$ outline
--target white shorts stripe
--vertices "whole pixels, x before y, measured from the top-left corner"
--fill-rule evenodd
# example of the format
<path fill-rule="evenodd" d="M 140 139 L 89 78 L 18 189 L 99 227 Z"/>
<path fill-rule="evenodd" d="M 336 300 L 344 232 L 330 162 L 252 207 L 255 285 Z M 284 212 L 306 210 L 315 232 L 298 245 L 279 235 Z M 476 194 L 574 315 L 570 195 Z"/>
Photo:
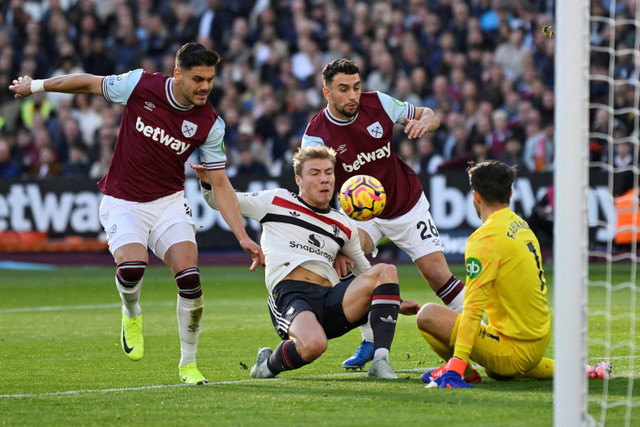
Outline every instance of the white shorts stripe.
<path fill-rule="evenodd" d="M 396 300 L 384 299 L 376 299 L 372 301 L 371 305 L 385 304 L 392 305 L 400 305 L 400 302 Z"/>
<path fill-rule="evenodd" d="M 283 331 L 287 334 L 290 325 L 290 321 L 286 320 L 282 315 L 277 309 L 275 301 L 272 296 L 269 296 L 268 301 L 269 308 L 271 312 L 276 319 L 278 325 L 278 329 Z"/>

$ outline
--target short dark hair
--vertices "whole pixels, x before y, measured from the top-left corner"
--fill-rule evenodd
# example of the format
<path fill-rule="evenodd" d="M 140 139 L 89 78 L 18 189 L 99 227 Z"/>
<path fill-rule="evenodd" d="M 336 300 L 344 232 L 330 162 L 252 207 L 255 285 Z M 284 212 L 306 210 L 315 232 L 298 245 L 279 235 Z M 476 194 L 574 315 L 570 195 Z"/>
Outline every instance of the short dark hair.
<path fill-rule="evenodd" d="M 350 75 L 356 74 L 360 74 L 358 66 L 352 60 L 341 58 L 343 59 L 337 59 L 332 61 L 325 66 L 322 72 L 323 82 L 325 86 L 326 86 L 332 82 L 335 76 L 339 73 L 344 73 Z"/>
<path fill-rule="evenodd" d="M 509 203 L 512 186 L 517 176 L 516 167 L 505 164 L 496 160 L 487 160 L 477 164 L 470 162 L 467 171 L 471 189 L 477 191 L 484 200 L 489 204 L 502 203 Z"/>
<path fill-rule="evenodd" d="M 220 56 L 216 51 L 205 48 L 201 43 L 186 43 L 176 52 L 175 66 L 180 69 L 187 70 L 197 66 L 216 66 L 220 61 Z"/>

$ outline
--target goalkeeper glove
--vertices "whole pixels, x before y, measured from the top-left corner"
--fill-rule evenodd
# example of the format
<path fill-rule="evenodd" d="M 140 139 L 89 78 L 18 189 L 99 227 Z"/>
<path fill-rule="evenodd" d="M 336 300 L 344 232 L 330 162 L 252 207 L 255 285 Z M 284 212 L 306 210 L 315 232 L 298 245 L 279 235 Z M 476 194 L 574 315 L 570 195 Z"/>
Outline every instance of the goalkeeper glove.
<path fill-rule="evenodd" d="M 473 388 L 473 385 L 469 384 L 463 379 L 462 375 L 457 372 L 453 371 L 446 371 L 441 377 L 434 380 L 439 388 Z"/>
<path fill-rule="evenodd" d="M 457 357 L 452 357 L 446 365 L 446 371 L 440 378 L 434 379 L 439 388 L 473 388 L 473 386 L 464 381 L 464 373 L 467 366 L 467 362 Z"/>

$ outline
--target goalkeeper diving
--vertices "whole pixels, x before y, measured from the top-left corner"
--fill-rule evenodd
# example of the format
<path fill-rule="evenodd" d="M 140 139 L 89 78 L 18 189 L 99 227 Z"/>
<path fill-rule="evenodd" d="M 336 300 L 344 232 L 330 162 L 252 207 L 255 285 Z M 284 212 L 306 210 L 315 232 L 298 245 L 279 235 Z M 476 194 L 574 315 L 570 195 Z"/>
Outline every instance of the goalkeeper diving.
<path fill-rule="evenodd" d="M 467 279 L 462 314 L 437 304 L 426 304 L 418 313 L 417 326 L 431 348 L 447 363 L 439 368 L 424 373 L 421 378 L 430 387 L 451 388 L 468 388 L 482 380 L 479 373 L 469 365 L 470 360 L 484 367 L 487 375 L 495 380 L 509 380 L 515 378 L 553 379 L 554 360 L 544 357 L 551 335 L 551 318 L 546 296 L 547 290 L 538 240 L 525 221 L 508 208 L 516 175 L 515 168 L 497 161 L 486 161 L 472 165 L 467 169 L 475 208 L 483 223 L 469 238 L 465 253 L 465 260 Z M 610 378 L 611 362 L 605 361 L 592 366 L 586 366 L 589 378 Z M 488 317 L 488 325 L 484 326 L 481 322 L 485 311 Z"/>

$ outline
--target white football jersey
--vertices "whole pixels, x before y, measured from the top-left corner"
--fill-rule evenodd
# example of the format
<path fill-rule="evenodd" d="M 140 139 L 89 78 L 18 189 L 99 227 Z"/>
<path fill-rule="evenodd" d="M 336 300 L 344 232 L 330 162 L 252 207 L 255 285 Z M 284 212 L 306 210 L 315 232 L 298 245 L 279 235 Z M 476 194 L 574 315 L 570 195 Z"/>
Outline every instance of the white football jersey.
<path fill-rule="evenodd" d="M 305 203 L 299 196 L 284 189 L 276 189 L 250 193 L 236 193 L 242 215 L 260 221 L 263 227 L 261 245 L 266 258 L 265 281 L 269 292 L 295 268 L 301 266 L 327 279 L 334 285 L 338 283 L 340 279 L 333 267 L 334 258 L 340 252 L 354 260 L 355 265 L 352 270 L 356 275 L 371 267 L 361 248 L 356 222 L 344 214 L 332 208 L 319 209 Z M 205 199 L 212 208 L 217 209 L 212 191 L 203 188 L 202 192 Z"/>

